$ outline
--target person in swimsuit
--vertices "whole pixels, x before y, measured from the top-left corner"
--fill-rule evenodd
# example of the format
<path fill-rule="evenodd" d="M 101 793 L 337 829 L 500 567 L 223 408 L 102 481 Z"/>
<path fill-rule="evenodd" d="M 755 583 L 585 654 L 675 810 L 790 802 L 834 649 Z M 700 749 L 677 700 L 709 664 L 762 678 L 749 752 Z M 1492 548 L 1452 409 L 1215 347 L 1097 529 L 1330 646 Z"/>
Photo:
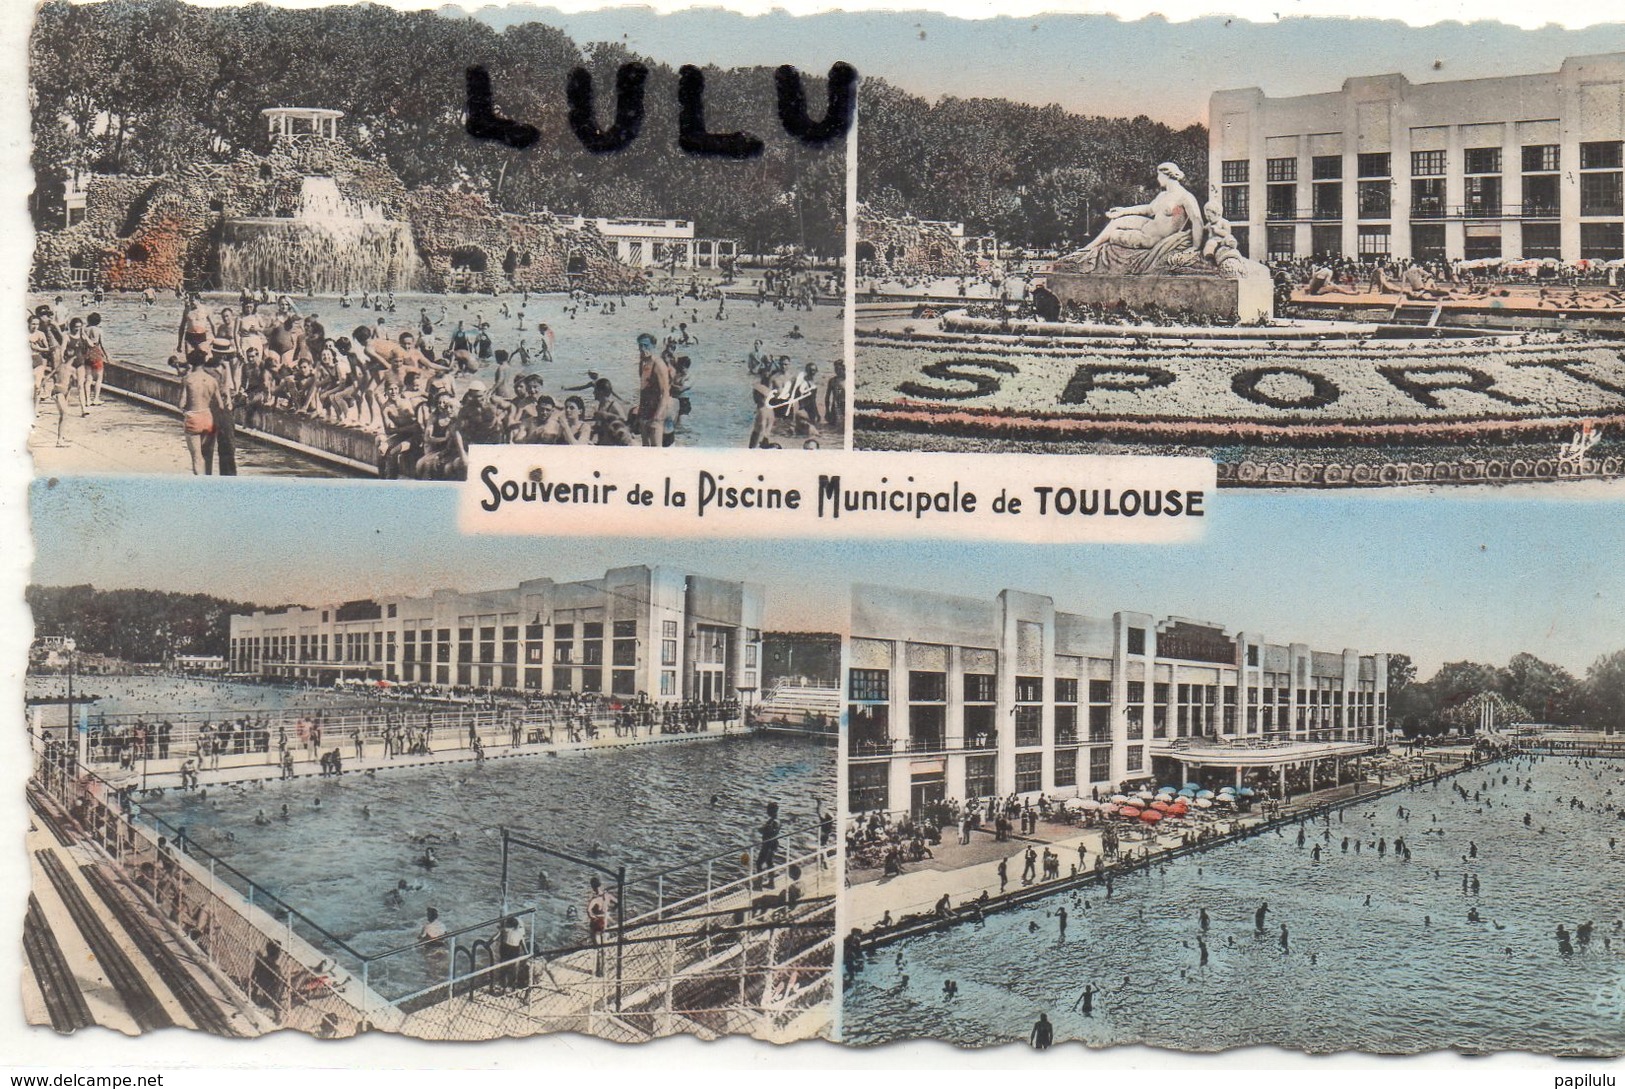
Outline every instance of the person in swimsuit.
<path fill-rule="evenodd" d="M 181 319 L 177 337 L 176 352 L 184 354 L 192 350 L 205 350 L 216 334 L 214 323 L 199 295 L 193 294 L 189 296 L 187 306 Z"/>
<path fill-rule="evenodd" d="M 171 357 L 171 363 L 182 362 L 186 369 L 182 381 L 179 407 L 182 413 L 184 435 L 190 458 L 193 475 L 207 475 L 208 467 L 204 454 L 206 437 L 212 435 L 214 426 L 213 406 L 219 396 L 218 381 L 205 370 L 206 356 L 202 351 L 192 351 L 182 359 Z"/>
<path fill-rule="evenodd" d="M 43 329 L 39 317 L 30 313 L 27 322 L 28 338 L 33 378 L 34 407 L 37 415 L 39 402 L 47 396 L 47 390 L 54 378 L 53 369 L 55 350 L 49 334 Z"/>
<path fill-rule="evenodd" d="M 69 321 L 62 348 L 62 355 L 72 380 L 78 384 L 81 416 L 89 416 L 88 375 L 89 368 L 87 356 L 88 344 L 84 332 L 84 321 L 76 317 Z"/>
<path fill-rule="evenodd" d="M 93 312 L 86 317 L 83 333 L 85 362 L 85 375 L 88 380 L 86 391 L 89 406 L 100 406 L 105 367 L 109 359 L 103 342 L 100 313 Z"/>
<path fill-rule="evenodd" d="M 572 394 L 565 402 L 561 431 L 565 443 L 575 445 L 591 444 L 593 440 L 590 422 L 585 417 L 585 406 L 581 397 Z"/>
<path fill-rule="evenodd" d="M 645 333 L 639 335 L 637 342 L 639 353 L 639 389 L 638 418 L 641 443 L 644 447 L 660 447 L 663 442 L 664 424 L 669 408 L 671 376 L 669 367 L 655 351 L 656 341 L 652 335 Z"/>
<path fill-rule="evenodd" d="M 73 371 L 64 350 L 59 349 L 53 354 L 54 364 L 53 399 L 55 400 L 59 413 L 57 426 L 56 445 L 62 447 L 69 445 L 65 438 L 65 421 L 68 414 L 68 396 L 73 378 Z"/>

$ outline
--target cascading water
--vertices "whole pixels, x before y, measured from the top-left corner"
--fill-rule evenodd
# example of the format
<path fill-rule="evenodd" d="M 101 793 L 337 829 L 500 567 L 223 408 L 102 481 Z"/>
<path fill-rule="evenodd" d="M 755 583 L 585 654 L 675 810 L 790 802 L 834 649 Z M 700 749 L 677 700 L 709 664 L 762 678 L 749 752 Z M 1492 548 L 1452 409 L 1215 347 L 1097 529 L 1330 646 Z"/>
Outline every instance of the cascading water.
<path fill-rule="evenodd" d="M 221 287 L 228 290 L 268 288 L 272 291 L 330 293 L 412 289 L 417 282 L 418 258 L 409 224 L 388 219 L 377 205 L 351 203 L 344 198 L 332 176 L 308 176 L 303 179 L 297 208 L 292 216 L 227 218 L 223 223 L 219 255 Z"/>

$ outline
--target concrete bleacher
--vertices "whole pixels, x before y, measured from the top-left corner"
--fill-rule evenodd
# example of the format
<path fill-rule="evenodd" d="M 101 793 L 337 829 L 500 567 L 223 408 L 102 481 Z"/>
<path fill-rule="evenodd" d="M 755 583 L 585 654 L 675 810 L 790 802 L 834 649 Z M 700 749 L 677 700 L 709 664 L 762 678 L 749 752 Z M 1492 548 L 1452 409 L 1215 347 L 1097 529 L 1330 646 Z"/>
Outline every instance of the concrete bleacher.
<path fill-rule="evenodd" d="M 795 684 L 786 683 L 775 686 L 755 708 L 758 721 L 788 723 L 802 723 L 812 719 L 825 719 L 829 721 L 838 721 L 841 700 L 840 689 L 835 685 Z"/>

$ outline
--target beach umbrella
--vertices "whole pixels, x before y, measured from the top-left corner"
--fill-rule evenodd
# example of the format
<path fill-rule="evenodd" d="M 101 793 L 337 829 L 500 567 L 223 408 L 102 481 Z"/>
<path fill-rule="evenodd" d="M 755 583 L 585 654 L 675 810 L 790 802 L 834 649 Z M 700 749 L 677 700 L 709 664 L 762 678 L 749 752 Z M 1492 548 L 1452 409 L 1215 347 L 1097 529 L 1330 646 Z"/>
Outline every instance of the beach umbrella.
<path fill-rule="evenodd" d="M 1250 797 L 1254 795 L 1254 790 L 1249 787 L 1242 787 L 1237 792 L 1240 797 Z"/>
<path fill-rule="evenodd" d="M 1152 800 L 1155 796 L 1150 790 L 1144 790 L 1137 792 L 1136 797 L 1146 801 Z"/>
<path fill-rule="evenodd" d="M 1119 809 L 1118 805 L 1114 803 L 1099 804 L 1099 811 L 1104 814 L 1109 815 L 1115 815 Z"/>
<path fill-rule="evenodd" d="M 1197 782 L 1188 782 L 1184 785 L 1186 789 L 1193 791 L 1198 791 L 1202 789 L 1202 785 Z"/>
<path fill-rule="evenodd" d="M 1118 810 L 1118 815 L 1126 819 L 1131 819 L 1139 817 L 1144 811 L 1132 805 L 1123 805 Z"/>
<path fill-rule="evenodd" d="M 1158 800 L 1150 803 L 1150 809 L 1161 812 L 1165 812 L 1173 808 L 1167 801 Z"/>
<path fill-rule="evenodd" d="M 1110 797 L 1110 802 L 1121 805 L 1130 801 L 1130 800 L 1126 795 L 1120 794 L 1115 794 Z"/>
<path fill-rule="evenodd" d="M 1222 794 L 1232 794 L 1236 792 L 1236 787 L 1229 785 L 1221 786 L 1219 793 Z"/>
<path fill-rule="evenodd" d="M 1214 804 L 1211 800 L 1206 798 L 1198 798 L 1195 803 L 1196 807 L 1204 809 L 1209 808 Z"/>
<path fill-rule="evenodd" d="M 1196 790 L 1189 788 L 1183 788 L 1178 793 L 1180 797 L 1191 798 L 1196 795 Z"/>
<path fill-rule="evenodd" d="M 1143 822 L 1149 824 L 1154 824 L 1163 819 L 1163 814 L 1153 809 L 1142 812 L 1138 818 Z"/>
<path fill-rule="evenodd" d="M 1210 799 L 1214 797 L 1214 792 L 1207 790 L 1202 790 L 1197 792 L 1196 797 L 1199 799 Z"/>
<path fill-rule="evenodd" d="M 1177 793 L 1179 791 L 1180 787 L 1176 785 L 1166 785 L 1160 788 L 1160 792 L 1171 794 Z"/>

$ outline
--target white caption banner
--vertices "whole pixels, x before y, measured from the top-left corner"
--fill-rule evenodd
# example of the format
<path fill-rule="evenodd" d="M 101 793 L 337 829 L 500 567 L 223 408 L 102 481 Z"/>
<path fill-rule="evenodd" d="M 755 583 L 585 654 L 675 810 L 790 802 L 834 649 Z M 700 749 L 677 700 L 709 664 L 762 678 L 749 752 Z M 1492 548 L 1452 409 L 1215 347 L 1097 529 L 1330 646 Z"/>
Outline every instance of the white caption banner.
<path fill-rule="evenodd" d="M 671 537 L 935 538 L 1037 542 L 1187 542 L 1201 536 L 1215 490 L 1216 472 L 1213 461 L 1188 457 L 928 454 L 876 452 L 618 448 L 508 445 L 472 448 L 459 505 L 461 528 L 467 533 Z"/>

